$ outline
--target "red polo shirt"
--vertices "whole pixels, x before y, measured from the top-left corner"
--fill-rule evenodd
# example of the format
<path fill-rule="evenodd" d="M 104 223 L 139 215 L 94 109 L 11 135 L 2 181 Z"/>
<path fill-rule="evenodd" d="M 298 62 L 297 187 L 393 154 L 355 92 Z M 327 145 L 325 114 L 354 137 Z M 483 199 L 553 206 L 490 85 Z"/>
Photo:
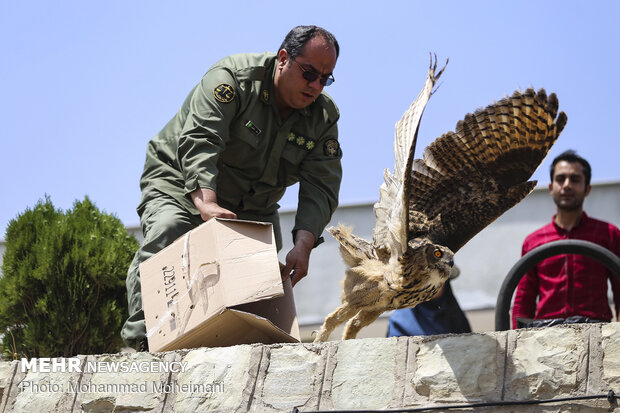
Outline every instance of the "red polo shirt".
<path fill-rule="evenodd" d="M 513 308 L 512 323 L 514 329 L 516 325 L 516 317 L 535 319 L 565 318 L 577 315 L 594 319 L 610 321 L 612 317 L 607 295 L 607 279 L 611 280 L 616 312 L 620 311 L 620 282 L 605 266 L 594 259 L 580 255 L 560 255 L 546 259 L 538 264 L 523 277 L 517 287 Z M 522 255 L 543 244 L 558 240 L 571 239 L 586 240 L 600 245 L 620 256 L 620 230 L 611 224 L 588 217 L 584 212 L 578 225 L 567 232 L 555 223 L 555 215 L 551 223 L 529 235 L 523 243 Z"/>

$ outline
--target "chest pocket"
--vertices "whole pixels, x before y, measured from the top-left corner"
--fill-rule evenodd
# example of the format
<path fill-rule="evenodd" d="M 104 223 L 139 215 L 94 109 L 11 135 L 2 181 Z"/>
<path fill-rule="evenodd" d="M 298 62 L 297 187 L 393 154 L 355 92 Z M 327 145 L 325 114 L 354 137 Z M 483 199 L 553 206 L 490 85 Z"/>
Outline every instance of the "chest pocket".
<path fill-rule="evenodd" d="M 226 150 L 222 152 L 221 159 L 226 165 L 241 169 L 247 169 L 253 165 L 257 164 L 259 159 L 265 155 L 261 155 L 261 147 L 260 149 L 261 139 L 240 123 L 238 123 L 231 128 L 230 135 L 230 139 L 226 146 Z"/>
<path fill-rule="evenodd" d="M 287 143 L 283 149 L 281 157 L 290 164 L 298 166 L 307 155 L 308 151 L 293 144 Z"/>
<path fill-rule="evenodd" d="M 281 156 L 280 169 L 280 182 L 285 186 L 289 186 L 294 184 L 299 181 L 300 172 L 299 172 L 301 163 L 309 153 L 308 151 L 295 145 L 290 143 L 286 143 Z"/>
<path fill-rule="evenodd" d="M 260 140 L 259 136 L 252 132 L 250 128 L 244 126 L 243 122 L 239 121 L 234 124 L 231 128 L 230 135 L 230 143 L 233 144 L 239 141 L 244 143 L 250 146 L 255 149 L 259 146 Z"/>

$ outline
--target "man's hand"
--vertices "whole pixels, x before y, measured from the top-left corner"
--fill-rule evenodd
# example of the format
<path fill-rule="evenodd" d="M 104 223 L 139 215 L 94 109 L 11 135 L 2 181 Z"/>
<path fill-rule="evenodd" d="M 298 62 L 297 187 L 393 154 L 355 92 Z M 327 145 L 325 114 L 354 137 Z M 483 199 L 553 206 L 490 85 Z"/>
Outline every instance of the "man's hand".
<path fill-rule="evenodd" d="M 206 221 L 214 217 L 223 218 L 229 218 L 236 219 L 238 215 L 224 208 L 220 207 L 217 203 L 217 198 L 216 194 L 213 190 L 205 188 L 199 188 L 190 193 L 191 197 L 194 204 L 200 213 L 202 219 Z"/>
<path fill-rule="evenodd" d="M 308 274 L 309 258 L 315 242 L 315 237 L 311 232 L 304 230 L 297 230 L 295 237 L 295 245 L 287 255 L 286 258 L 286 263 L 281 272 L 283 282 L 290 276 L 293 286 Z"/>

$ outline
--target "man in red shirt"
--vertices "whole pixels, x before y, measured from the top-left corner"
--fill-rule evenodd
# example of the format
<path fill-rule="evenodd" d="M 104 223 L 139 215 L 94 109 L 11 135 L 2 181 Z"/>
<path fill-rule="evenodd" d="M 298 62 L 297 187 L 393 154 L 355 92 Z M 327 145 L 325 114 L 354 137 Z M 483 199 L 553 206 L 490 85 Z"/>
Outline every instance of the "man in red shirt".
<path fill-rule="evenodd" d="M 611 281 L 617 319 L 620 308 L 620 280 L 603 265 L 594 259 L 580 255 L 560 255 L 546 259 L 538 264 L 523 277 L 517 287 L 512 314 L 512 328 L 554 324 L 564 322 L 604 322 L 611 321 L 613 317 L 607 298 L 607 279 Z M 589 241 L 600 245 L 620 256 L 620 230 L 614 225 L 590 217 L 583 211 L 583 201 L 590 191 L 591 168 L 588 162 L 573 151 L 566 151 L 554 159 L 550 170 L 551 182 L 548 187 L 558 210 L 550 223 L 529 235 L 523 242 L 522 255 L 543 244 L 562 239 L 576 239 Z M 534 322 L 530 320 L 545 320 L 545 322 Z"/>

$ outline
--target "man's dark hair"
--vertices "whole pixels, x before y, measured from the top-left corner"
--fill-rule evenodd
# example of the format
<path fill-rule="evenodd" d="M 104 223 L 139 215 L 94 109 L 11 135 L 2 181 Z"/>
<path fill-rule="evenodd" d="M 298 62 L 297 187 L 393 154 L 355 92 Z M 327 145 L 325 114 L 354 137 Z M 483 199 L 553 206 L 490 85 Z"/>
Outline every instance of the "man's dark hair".
<path fill-rule="evenodd" d="M 550 175 L 551 181 L 553 181 L 555 168 L 556 164 L 561 161 L 565 161 L 571 163 L 577 162 L 581 164 L 585 178 L 585 185 L 588 186 L 591 180 L 591 167 L 588 161 L 583 158 L 577 154 L 574 150 L 566 150 L 554 159 L 550 168 Z"/>
<path fill-rule="evenodd" d="M 294 28 L 287 34 L 278 51 L 284 49 L 286 50 L 292 59 L 294 59 L 301 54 L 303 48 L 307 41 L 318 35 L 322 36 L 326 40 L 328 44 L 333 45 L 336 51 L 336 56 L 338 59 L 339 53 L 339 45 L 333 34 L 323 28 L 312 25 L 310 26 L 298 26 Z"/>

